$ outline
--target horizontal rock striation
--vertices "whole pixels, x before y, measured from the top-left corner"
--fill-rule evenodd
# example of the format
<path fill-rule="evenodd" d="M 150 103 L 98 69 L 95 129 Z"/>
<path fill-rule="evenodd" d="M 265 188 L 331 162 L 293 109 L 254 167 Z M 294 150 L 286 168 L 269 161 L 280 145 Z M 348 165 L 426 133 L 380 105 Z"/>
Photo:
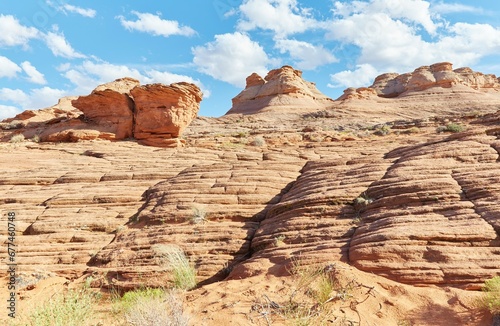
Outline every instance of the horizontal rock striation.
<path fill-rule="evenodd" d="M 159 147 L 181 147 L 186 142 L 179 138 L 184 129 L 196 118 L 202 98 L 202 93 L 196 85 L 182 82 L 169 85 L 157 84 L 141 86 L 138 80 L 130 78 L 122 78 L 109 83 L 98 86 L 90 95 L 76 98 L 64 98 L 54 107 L 36 111 L 27 111 L 12 119 L 8 119 L 3 129 L 16 129 L 2 138 L 5 142 L 9 140 L 15 135 L 21 134 L 28 140 L 36 136 L 40 142 L 74 142 L 99 139 L 110 140 L 120 140 L 135 138 L 142 144 Z"/>
<path fill-rule="evenodd" d="M 318 109 L 325 108 L 334 103 L 333 100 L 327 97 L 319 91 L 314 83 L 306 81 L 302 78 L 302 72 L 289 66 L 283 66 L 282 68 L 271 70 L 264 79 L 255 73 L 246 78 L 246 88 L 232 100 L 232 107 L 226 114 L 252 114 L 261 112 L 277 110 L 287 112 L 300 111 L 306 109 Z"/>

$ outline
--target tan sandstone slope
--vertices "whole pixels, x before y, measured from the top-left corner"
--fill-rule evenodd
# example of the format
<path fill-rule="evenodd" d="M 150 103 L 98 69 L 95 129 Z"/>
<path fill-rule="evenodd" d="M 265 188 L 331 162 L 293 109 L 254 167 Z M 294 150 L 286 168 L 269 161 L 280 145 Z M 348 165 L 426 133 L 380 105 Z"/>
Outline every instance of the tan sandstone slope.
<path fill-rule="evenodd" d="M 3 214 L 8 211 L 17 212 L 20 313 L 27 315 L 32 305 L 59 288 L 72 287 L 91 275 L 93 288 L 104 292 L 172 284 L 172 275 L 162 262 L 161 245 L 179 246 L 196 267 L 198 288 L 184 294 L 184 303 L 193 325 L 285 325 L 299 320 L 291 315 L 301 312 L 311 317 L 310 324 L 357 325 L 491 325 L 492 315 L 474 305 L 484 281 L 500 273 L 500 100 L 496 84 L 483 93 L 470 85 L 442 83 L 387 98 L 376 95 L 393 83 L 378 77 L 374 87 L 355 91 L 372 95 L 344 98 L 312 111 L 296 112 L 284 121 L 278 113 L 286 107 L 258 107 L 251 96 L 240 107 L 252 107 L 256 114 L 229 114 L 220 118 L 196 118 L 185 130 L 186 147 L 160 148 L 140 145 L 143 140 L 117 142 L 100 138 L 72 143 L 24 142 L 0 144 L 0 201 Z M 313 302 L 314 288 L 302 292 L 300 274 L 291 275 L 297 265 L 306 269 L 317 265 L 336 285 L 328 294 L 329 301 L 320 305 Z M 192 116 L 179 114 L 159 127 L 135 122 L 135 137 L 138 129 L 155 143 L 177 133 L 170 124 L 187 125 Z M 170 101 L 171 89 L 133 86 L 131 93 L 137 109 L 165 111 L 149 100 L 159 92 Z M 123 325 L 125 320 L 113 315 L 105 300 L 91 324 Z M 45 111 L 23 114 L 10 122 L 23 123 L 13 133 L 28 133 L 34 120 L 49 114 Z M 104 111 L 91 112 L 105 89 L 97 89 L 91 95 L 76 102 L 97 101 L 86 110 L 95 123 Z M 127 114 L 119 114 L 105 127 L 117 134 L 129 121 Z M 127 79 L 112 103 L 126 107 L 124 97 L 133 82 Z M 58 111 L 63 120 L 80 112 L 62 100 Z M 422 73 L 447 68 L 447 63 L 416 69 Z M 266 86 L 255 77 L 248 88 Z M 283 67 L 275 75 L 293 73 L 293 68 Z M 13 134 L 11 129 L 1 131 L 6 140 Z M 197 101 L 196 93 L 187 91 L 187 98 Z M 6 245 L 0 249 L 5 267 Z M 281 90 L 290 89 L 284 80 Z"/>
<path fill-rule="evenodd" d="M 273 111 L 277 109 L 284 113 L 310 111 L 328 107 L 333 101 L 320 92 L 316 87 L 314 83 L 306 81 L 302 78 L 302 72 L 290 66 L 283 66 L 282 68 L 271 70 L 264 79 L 255 72 L 246 79 L 246 88 L 232 100 L 232 107 L 227 114 L 249 114 Z"/>

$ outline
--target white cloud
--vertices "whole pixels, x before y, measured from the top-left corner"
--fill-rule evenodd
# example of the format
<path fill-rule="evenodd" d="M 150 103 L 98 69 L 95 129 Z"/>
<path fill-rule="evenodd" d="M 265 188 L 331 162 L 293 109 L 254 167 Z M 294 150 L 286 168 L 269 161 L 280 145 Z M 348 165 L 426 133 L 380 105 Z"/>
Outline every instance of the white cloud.
<path fill-rule="evenodd" d="M 28 27 L 21 25 L 17 18 L 11 15 L 0 15 L 0 46 L 22 46 L 25 48 L 27 48 L 29 41 L 39 36 L 39 32 L 36 28 Z"/>
<path fill-rule="evenodd" d="M 180 82 L 185 82 L 192 83 L 198 86 L 202 90 L 204 98 L 209 98 L 211 93 L 198 79 L 193 79 L 192 77 L 184 75 L 174 74 L 169 72 L 154 70 L 149 70 L 145 73 L 150 80 L 149 83 L 157 83 L 170 84 Z"/>
<path fill-rule="evenodd" d="M 19 89 L 1 88 L 0 91 L 0 98 L 5 102 L 9 102 L 19 107 L 19 110 L 29 110 L 40 109 L 51 106 L 57 103 L 60 98 L 68 95 L 67 91 L 52 88 L 48 87 L 41 88 L 31 89 L 29 94 Z M 14 106 L 8 106 L 12 108 Z"/>
<path fill-rule="evenodd" d="M 24 71 L 28 76 L 28 80 L 33 83 L 39 84 L 43 85 L 47 83 L 43 74 L 38 71 L 30 62 L 26 61 L 22 63 L 21 62 L 21 66 Z"/>
<path fill-rule="evenodd" d="M 63 9 L 64 10 L 69 12 L 78 14 L 84 16 L 84 17 L 93 18 L 96 16 L 97 12 L 93 9 L 86 9 L 68 4 L 64 4 Z"/>
<path fill-rule="evenodd" d="M 432 11 L 440 14 L 455 13 L 469 13 L 484 14 L 485 12 L 483 8 L 470 6 L 462 4 L 456 3 L 448 3 L 440 2 L 431 5 L 431 9 Z"/>
<path fill-rule="evenodd" d="M 5 120 L 3 119 L 11 118 L 22 112 L 22 110 L 18 108 L 13 106 L 1 105 L 0 106 L 0 120 Z"/>
<path fill-rule="evenodd" d="M 283 38 L 289 35 L 300 33 L 319 27 L 319 23 L 309 15 L 310 10 L 301 8 L 297 5 L 297 0 L 246 0 L 239 8 L 240 12 L 243 17 L 238 23 L 237 28 L 242 31 L 248 31 L 256 29 L 270 30 L 274 32 L 277 38 Z"/>
<path fill-rule="evenodd" d="M 282 54 L 288 52 L 292 58 L 298 60 L 295 64 L 299 69 L 310 70 L 322 65 L 339 61 L 335 57 L 335 56 L 322 46 L 314 46 L 313 44 L 306 42 L 294 40 L 277 40 L 275 47 L 279 49 Z"/>
<path fill-rule="evenodd" d="M 356 15 L 361 13 L 370 15 L 371 14 L 384 14 L 393 19 L 403 19 L 413 24 L 421 25 L 430 35 L 435 35 L 438 27 L 442 25 L 440 23 L 436 23 L 432 20 L 430 10 L 429 11 L 430 4 L 428 1 L 418 0 L 370 0 L 369 2 L 353 1 L 347 4 L 337 1 L 334 4 L 334 13 L 342 17 L 346 17 Z"/>
<path fill-rule="evenodd" d="M 73 48 L 65 38 L 64 34 L 56 32 L 49 32 L 44 35 L 44 39 L 48 48 L 50 49 L 55 56 L 61 57 L 69 59 L 81 58 L 85 58 L 86 56 L 80 53 L 73 49 Z"/>
<path fill-rule="evenodd" d="M 353 46 L 359 48 L 360 55 L 356 58 L 357 68 L 353 71 L 345 71 L 331 76 L 334 86 L 360 86 L 353 77 L 366 79 L 364 73 L 383 72 L 404 72 L 411 71 L 417 67 L 443 61 L 450 61 L 456 66 L 470 66 L 476 63 L 483 57 L 500 53 L 500 29 L 487 24 L 450 23 L 441 20 L 440 16 L 434 16 L 428 9 L 429 2 L 417 0 L 411 5 L 406 1 L 400 1 L 400 8 L 385 8 L 392 2 L 387 0 L 383 7 L 380 0 L 372 0 L 368 2 L 355 1 L 348 3 L 335 2 L 335 16 L 329 23 L 329 32 L 326 37 L 342 42 L 344 49 Z M 424 39 L 420 30 L 414 25 L 425 26 L 429 33 L 435 32 L 434 38 Z M 408 13 L 402 13 L 401 8 L 408 8 Z M 351 59 L 351 55 L 347 54 L 343 59 Z M 372 80 L 363 85 L 368 86 Z M 410 14 L 412 7 L 414 12 Z"/>
<path fill-rule="evenodd" d="M 134 11 L 132 13 L 138 17 L 138 21 L 131 21 L 127 20 L 122 16 L 117 17 L 120 21 L 123 27 L 124 27 L 128 30 L 137 30 L 137 31 L 149 33 L 153 35 L 158 36 L 168 37 L 172 35 L 192 36 L 196 33 L 191 27 L 187 26 L 181 26 L 177 21 L 161 19 L 159 15 L 154 15 L 150 13 L 142 13 Z"/>
<path fill-rule="evenodd" d="M 348 70 L 337 73 L 330 76 L 334 84 L 328 84 L 328 87 L 334 88 L 346 86 L 351 87 L 364 87 L 368 86 L 372 84 L 374 79 L 380 73 L 374 67 L 369 64 L 362 64 L 356 66 L 356 70 Z"/>
<path fill-rule="evenodd" d="M 170 72 L 158 70 L 145 66 L 141 70 L 122 65 L 117 65 L 106 62 L 94 62 L 87 60 L 79 65 L 62 65 L 58 68 L 67 79 L 75 85 L 74 94 L 88 94 L 99 85 L 105 83 L 110 82 L 119 78 L 130 77 L 137 79 L 143 84 L 158 83 L 169 84 L 177 82 L 189 82 L 198 85 L 207 98 L 210 93 L 200 81 L 189 76 L 170 73 Z"/>
<path fill-rule="evenodd" d="M 17 77 L 17 73 L 21 72 L 21 68 L 15 63 L 6 57 L 2 56 L 0 56 L 0 78 L 6 77 L 11 78 Z"/>
<path fill-rule="evenodd" d="M 269 69 L 266 67 L 277 62 L 274 60 L 270 59 L 262 47 L 256 42 L 252 41 L 248 35 L 238 32 L 218 35 L 215 35 L 215 40 L 202 46 L 198 46 L 192 49 L 194 56 L 193 62 L 197 66 L 199 71 L 209 75 L 216 79 L 224 81 L 239 87 L 244 87 L 247 76 L 254 72 L 265 75 Z"/>
<path fill-rule="evenodd" d="M 24 105 L 28 103 L 29 102 L 29 98 L 27 94 L 23 91 L 19 89 L 1 88 L 0 91 L 0 97 L 2 101 L 15 103 L 16 104 Z"/>

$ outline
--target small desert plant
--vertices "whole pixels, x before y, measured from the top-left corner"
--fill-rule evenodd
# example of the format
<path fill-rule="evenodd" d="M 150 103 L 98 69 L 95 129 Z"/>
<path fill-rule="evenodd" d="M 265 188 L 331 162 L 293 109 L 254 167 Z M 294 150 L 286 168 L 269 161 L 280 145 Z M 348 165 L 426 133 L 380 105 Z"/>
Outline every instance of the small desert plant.
<path fill-rule="evenodd" d="M 274 238 L 274 246 L 276 247 L 280 247 L 284 245 L 285 245 L 284 239 L 285 241 L 286 237 L 285 235 L 280 235 Z"/>
<path fill-rule="evenodd" d="M 13 136 L 12 136 L 10 140 L 11 143 L 17 143 L 24 142 L 25 138 L 24 135 L 20 134 L 18 134 Z"/>
<path fill-rule="evenodd" d="M 266 144 L 266 143 L 265 139 L 261 136 L 256 136 L 258 137 L 255 137 L 251 144 L 254 146 L 261 147 L 265 146 Z"/>
<path fill-rule="evenodd" d="M 31 140 L 32 142 L 39 143 L 40 141 L 40 136 L 38 135 L 36 135 L 32 137 Z"/>
<path fill-rule="evenodd" d="M 363 193 L 353 201 L 353 206 L 360 208 L 364 207 L 372 203 L 373 201 L 372 197 L 371 199 L 365 192 Z"/>
<path fill-rule="evenodd" d="M 449 123 L 449 124 L 445 126 L 441 126 L 436 129 L 436 130 L 438 133 L 445 132 L 450 132 L 455 133 L 464 131 L 466 129 L 465 126 L 459 124 L 453 123 Z"/>
<path fill-rule="evenodd" d="M 182 301 L 176 293 L 172 291 L 167 291 L 160 289 L 145 288 L 132 291 L 125 293 L 122 298 L 118 299 L 114 304 L 114 312 L 124 314 L 126 320 L 130 325 L 139 326 L 152 326 L 157 325 L 178 326 L 188 326 L 188 319 L 184 314 Z"/>
<path fill-rule="evenodd" d="M 31 325 L 38 326 L 72 326 L 87 325 L 89 324 L 93 314 L 97 299 L 100 298 L 98 294 L 86 287 L 80 290 L 71 290 L 64 294 L 55 294 L 48 302 L 37 308 L 30 314 L 29 318 Z"/>
<path fill-rule="evenodd" d="M 391 133 L 391 127 L 387 125 L 383 125 L 383 126 L 377 129 L 374 133 L 381 136 L 387 135 Z"/>
<path fill-rule="evenodd" d="M 500 276 L 497 276 L 485 281 L 485 284 L 483 288 L 484 293 L 482 297 L 478 301 L 479 307 L 487 309 L 495 316 L 500 316 Z"/>
<path fill-rule="evenodd" d="M 207 215 L 206 208 L 204 205 L 197 204 L 193 204 L 191 207 L 192 213 L 190 220 L 192 224 L 198 224 L 203 223 L 207 221 L 206 218 Z"/>
<path fill-rule="evenodd" d="M 152 248 L 159 256 L 160 264 L 169 269 L 172 274 L 172 281 L 175 288 L 187 290 L 194 288 L 196 285 L 196 271 L 192 263 L 191 264 L 181 248 L 173 245 L 158 245 Z"/>

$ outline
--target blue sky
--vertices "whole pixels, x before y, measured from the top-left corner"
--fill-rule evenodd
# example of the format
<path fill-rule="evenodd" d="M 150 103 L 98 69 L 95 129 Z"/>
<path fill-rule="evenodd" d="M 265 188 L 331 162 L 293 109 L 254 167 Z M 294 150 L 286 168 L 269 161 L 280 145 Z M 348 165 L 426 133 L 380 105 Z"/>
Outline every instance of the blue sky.
<path fill-rule="evenodd" d="M 58 98 L 69 95 L 86 95 L 99 84 L 126 76 L 138 78 L 142 83 L 189 81 L 198 84 L 205 94 L 200 111 L 202 116 L 221 116 L 231 108 L 231 99 L 241 91 L 245 84 L 245 77 L 256 71 L 264 77 L 268 70 L 288 64 L 304 71 L 304 78 L 317 83 L 317 87 L 328 96 L 336 99 L 346 87 L 369 86 L 377 75 L 387 72 L 408 72 L 419 66 L 445 61 L 453 62 L 455 68 L 468 66 L 478 71 L 500 75 L 500 1 L 366 0 L 362 1 L 298 0 L 188 0 L 179 1 L 133 0 L 114 1 L 40 0 L 27 1 L 1 0 L 0 5 L 0 119 L 11 117 L 24 110 L 48 107 L 56 103 Z"/>

